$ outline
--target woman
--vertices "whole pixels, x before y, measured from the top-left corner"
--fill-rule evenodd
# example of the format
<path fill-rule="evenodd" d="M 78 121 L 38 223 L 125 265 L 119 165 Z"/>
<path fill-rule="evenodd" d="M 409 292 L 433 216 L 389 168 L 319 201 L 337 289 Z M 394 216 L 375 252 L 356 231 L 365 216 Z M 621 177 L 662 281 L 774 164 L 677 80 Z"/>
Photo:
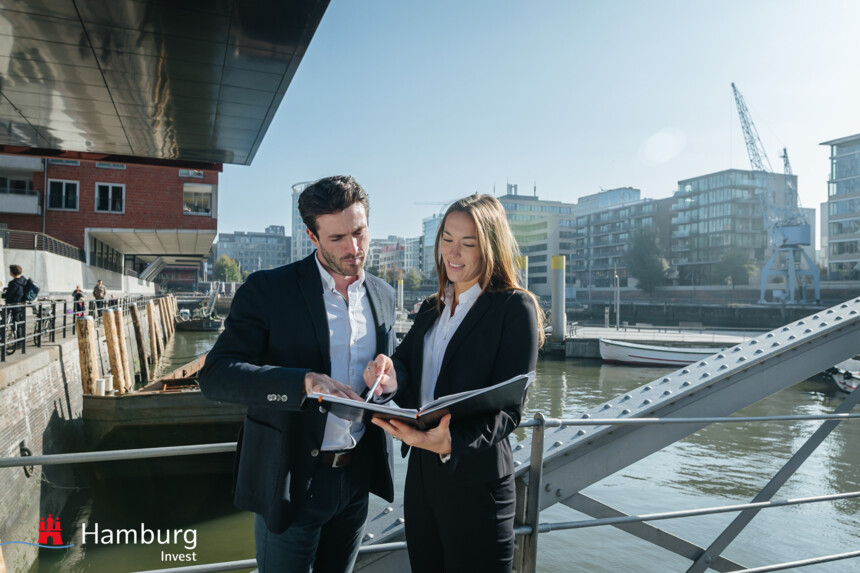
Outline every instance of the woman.
<path fill-rule="evenodd" d="M 78 285 L 72 294 L 73 300 L 74 302 L 75 316 L 79 318 L 85 316 L 85 296 L 80 286 Z"/>
<path fill-rule="evenodd" d="M 477 194 L 457 201 L 448 209 L 437 234 L 434 252 L 439 282 L 437 294 L 423 302 L 413 326 L 391 358 L 380 354 L 364 371 L 365 382 L 371 386 L 380 371 L 384 373 L 376 394 L 396 392 L 393 399 L 402 407 L 417 408 L 441 396 L 492 385 L 534 370 L 539 346 L 543 341 L 540 313 L 534 296 L 520 287 L 513 260 L 517 249 L 501 203 L 492 196 Z M 446 415 L 435 429 L 423 432 L 396 421 L 372 420 L 403 443 L 403 456 L 411 448 L 404 494 L 406 536 L 412 572 L 511 571 L 514 541 L 513 527 L 515 500 L 512 451 L 507 436 L 520 422 L 521 404 L 480 418 L 454 419 Z"/>

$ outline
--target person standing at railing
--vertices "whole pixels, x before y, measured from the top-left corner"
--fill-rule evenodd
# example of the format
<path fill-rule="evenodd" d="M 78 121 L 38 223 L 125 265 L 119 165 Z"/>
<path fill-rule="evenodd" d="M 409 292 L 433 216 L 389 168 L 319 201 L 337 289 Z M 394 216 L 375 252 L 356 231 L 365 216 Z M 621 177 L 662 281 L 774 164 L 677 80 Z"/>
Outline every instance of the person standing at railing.
<path fill-rule="evenodd" d="M 362 375 L 365 364 L 379 353 L 391 353 L 394 347 L 395 295 L 392 286 L 362 270 L 369 250 L 368 195 L 352 177 L 336 176 L 319 180 L 300 193 L 298 208 L 316 251 L 303 260 L 274 269 L 253 272 L 235 294 L 223 331 L 209 353 L 198 381 L 206 398 L 247 405 L 247 412 L 237 451 L 234 498 L 237 507 L 255 512 L 256 560 L 261 573 L 305 572 L 344 573 L 352 570 L 363 535 L 368 509 L 368 492 L 393 502 L 393 447 L 391 438 L 376 426 L 350 422 L 331 415 L 305 400 L 308 393 L 326 393 L 357 399 L 364 386 Z"/>
<path fill-rule="evenodd" d="M 104 306 L 104 301 L 107 293 L 106 288 L 103 284 L 103 282 L 100 278 L 93 290 L 93 296 L 95 300 L 96 308 L 100 317 Z"/>
<path fill-rule="evenodd" d="M 9 267 L 12 278 L 2 295 L 7 306 L 11 306 L 14 308 L 9 309 L 5 320 L 13 320 L 16 324 L 16 331 L 17 347 L 21 348 L 25 345 L 26 319 L 26 290 L 27 280 L 23 275 L 23 270 L 21 266 L 14 264 Z"/>
<path fill-rule="evenodd" d="M 85 296 L 80 286 L 78 284 L 73 292 L 72 296 L 74 303 L 75 314 L 76 318 L 79 318 L 85 316 Z"/>
<path fill-rule="evenodd" d="M 439 397 L 490 386 L 534 370 L 544 330 L 536 298 L 522 287 L 514 263 L 517 248 L 501 203 L 493 196 L 477 194 L 457 201 L 447 210 L 436 236 L 434 255 L 439 283 L 437 294 L 424 301 L 411 328 L 392 357 L 380 355 L 366 366 L 364 382 L 371 386 L 380 371 L 386 374 L 381 381 L 382 392 L 396 392 L 393 397 L 399 406 L 417 409 Z M 483 416 L 460 420 L 447 414 L 436 428 L 422 432 L 405 423 L 374 418 L 373 422 L 401 440 L 404 457 L 411 447 L 404 492 L 405 532 L 412 573 L 511 572 L 513 562 L 515 497 L 513 456 L 508 436 L 520 422 L 522 404 Z"/>

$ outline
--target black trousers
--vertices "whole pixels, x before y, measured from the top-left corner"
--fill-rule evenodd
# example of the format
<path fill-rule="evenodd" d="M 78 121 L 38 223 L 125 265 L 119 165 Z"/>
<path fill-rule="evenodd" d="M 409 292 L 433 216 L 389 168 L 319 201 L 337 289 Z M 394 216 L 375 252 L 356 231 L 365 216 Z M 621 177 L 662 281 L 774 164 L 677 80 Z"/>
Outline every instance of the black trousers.
<path fill-rule="evenodd" d="M 512 474 L 493 481 L 467 486 L 462 485 L 442 471 L 441 462 L 437 454 L 413 448 L 410 455 L 404 494 L 405 531 L 412 573 L 499 572 L 510 572 L 512 567 L 514 542 L 515 487 Z"/>

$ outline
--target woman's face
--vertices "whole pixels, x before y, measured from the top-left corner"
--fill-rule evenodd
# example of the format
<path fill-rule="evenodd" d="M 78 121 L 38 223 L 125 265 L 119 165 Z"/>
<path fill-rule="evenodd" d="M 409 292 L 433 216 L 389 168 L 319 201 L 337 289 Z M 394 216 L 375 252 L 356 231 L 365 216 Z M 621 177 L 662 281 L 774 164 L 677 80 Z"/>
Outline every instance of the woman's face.
<path fill-rule="evenodd" d="M 471 217 L 463 212 L 451 212 L 445 219 L 440 245 L 440 251 L 442 259 L 448 278 L 455 286 L 455 292 L 459 293 L 463 292 L 478 282 L 481 270 L 481 257 L 476 227 Z"/>

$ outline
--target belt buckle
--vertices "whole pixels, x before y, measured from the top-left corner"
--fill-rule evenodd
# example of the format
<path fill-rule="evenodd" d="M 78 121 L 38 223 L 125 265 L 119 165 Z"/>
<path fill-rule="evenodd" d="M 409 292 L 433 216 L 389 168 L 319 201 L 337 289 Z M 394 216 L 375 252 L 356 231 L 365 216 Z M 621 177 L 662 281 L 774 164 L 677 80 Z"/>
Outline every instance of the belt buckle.
<path fill-rule="evenodd" d="M 331 467 L 336 468 L 343 466 L 341 465 L 346 465 L 346 459 L 350 452 L 335 452 Z M 342 459 L 344 459 L 344 464 L 340 464 Z"/>

